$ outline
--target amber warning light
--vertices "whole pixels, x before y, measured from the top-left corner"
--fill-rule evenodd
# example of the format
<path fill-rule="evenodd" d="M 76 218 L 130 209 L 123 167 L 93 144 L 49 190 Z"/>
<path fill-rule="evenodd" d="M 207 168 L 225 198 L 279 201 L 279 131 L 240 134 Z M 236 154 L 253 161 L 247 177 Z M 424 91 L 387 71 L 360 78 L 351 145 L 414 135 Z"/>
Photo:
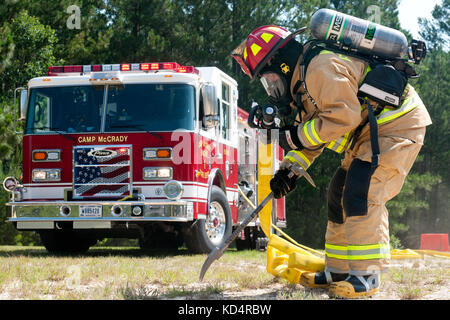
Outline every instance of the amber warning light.
<path fill-rule="evenodd" d="M 180 73 L 188 73 L 199 74 L 199 70 L 192 66 L 181 66 L 177 63 L 173 62 L 154 62 L 152 63 L 134 63 L 114 64 L 92 65 L 84 65 L 62 66 L 50 66 L 48 70 L 48 76 L 53 76 L 73 74 L 80 74 L 94 72 L 121 71 L 122 72 L 145 72 L 170 71 Z"/>

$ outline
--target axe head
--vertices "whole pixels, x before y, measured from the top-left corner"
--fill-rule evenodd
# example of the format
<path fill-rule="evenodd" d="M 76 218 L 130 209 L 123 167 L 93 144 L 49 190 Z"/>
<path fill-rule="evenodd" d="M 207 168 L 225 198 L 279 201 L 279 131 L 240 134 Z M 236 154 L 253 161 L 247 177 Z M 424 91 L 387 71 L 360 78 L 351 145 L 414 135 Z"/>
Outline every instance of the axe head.
<path fill-rule="evenodd" d="M 316 186 L 313 180 L 309 174 L 298 164 L 296 163 L 292 163 L 288 168 L 290 171 L 291 169 L 291 173 L 299 177 L 303 176 L 313 187 L 317 187 Z"/>
<path fill-rule="evenodd" d="M 222 248 L 216 247 L 210 252 L 201 269 L 199 280 L 202 281 L 206 272 L 214 261 L 219 259 L 223 254 L 224 250 Z"/>

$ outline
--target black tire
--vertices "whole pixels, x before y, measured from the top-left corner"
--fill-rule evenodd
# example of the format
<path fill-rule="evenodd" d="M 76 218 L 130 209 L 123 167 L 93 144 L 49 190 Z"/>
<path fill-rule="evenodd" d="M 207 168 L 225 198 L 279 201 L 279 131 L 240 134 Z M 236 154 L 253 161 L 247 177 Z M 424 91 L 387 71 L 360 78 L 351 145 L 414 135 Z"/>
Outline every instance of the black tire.
<path fill-rule="evenodd" d="M 184 236 L 186 246 L 191 253 L 210 253 L 213 249 L 221 244 L 231 235 L 232 229 L 232 216 L 227 197 L 223 190 L 216 186 L 212 186 L 211 193 L 209 215 L 204 219 L 198 220 L 185 229 Z"/>
<path fill-rule="evenodd" d="M 258 230 L 256 230 L 252 227 L 248 227 L 244 229 L 244 231 L 245 239 L 243 240 L 238 238 L 235 240 L 236 248 L 238 251 L 245 250 L 252 250 L 256 248 L 256 243 L 255 238 L 257 235 Z"/>
<path fill-rule="evenodd" d="M 251 250 L 251 243 L 249 239 L 243 239 L 245 240 L 240 239 L 236 239 L 235 242 L 236 248 L 238 251 L 247 250 Z"/>
<path fill-rule="evenodd" d="M 81 254 L 87 252 L 91 246 L 95 245 L 98 239 L 82 237 L 76 232 L 72 230 L 47 230 L 39 232 L 41 241 L 44 246 L 48 252 L 55 254 Z"/>

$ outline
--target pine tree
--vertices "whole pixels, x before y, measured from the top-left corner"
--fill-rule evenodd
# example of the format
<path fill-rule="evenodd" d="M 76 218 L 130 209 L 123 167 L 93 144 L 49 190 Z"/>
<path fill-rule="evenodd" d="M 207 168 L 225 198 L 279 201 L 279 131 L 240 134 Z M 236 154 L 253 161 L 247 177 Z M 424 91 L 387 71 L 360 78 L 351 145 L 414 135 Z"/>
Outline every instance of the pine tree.
<path fill-rule="evenodd" d="M 429 52 L 422 65 L 417 68 L 421 77 L 412 83 L 418 92 L 427 108 L 433 122 L 427 129 L 424 145 L 421 151 L 421 156 L 414 166 L 405 184 L 408 189 L 414 188 L 407 196 L 399 195 L 400 199 L 409 204 L 418 204 L 419 206 L 410 206 L 404 209 L 401 216 L 394 219 L 409 228 L 408 233 L 399 233 L 407 246 L 418 247 L 421 233 L 447 233 L 450 228 L 450 218 L 448 214 L 448 209 L 450 202 L 448 195 L 450 188 L 450 173 L 448 169 L 448 162 L 450 158 L 450 130 L 449 121 L 450 77 L 447 71 L 450 67 L 449 39 L 450 31 L 449 23 L 450 1 L 444 0 L 441 5 L 436 5 L 432 13 L 432 19 L 419 18 L 419 23 L 422 27 L 419 33 L 426 42 Z"/>
<path fill-rule="evenodd" d="M 84 0 L 80 1 L 64 0 L 59 1 L 47 0 L 17 0 L 21 8 L 26 9 L 30 16 L 36 17 L 43 25 L 48 26 L 54 31 L 57 41 L 54 45 L 54 55 L 59 64 L 87 64 L 108 63 L 111 51 L 109 47 L 110 40 L 113 36 L 111 26 L 112 22 L 106 13 L 107 5 L 110 1 L 96 0 Z M 79 12 L 79 16 L 75 17 Z M 78 26 L 75 22 L 79 22 Z"/>
<path fill-rule="evenodd" d="M 0 82 L 2 86 L 0 90 L 0 175 L 1 182 L 7 176 L 12 175 L 18 177 L 20 173 L 21 154 L 20 137 L 14 130 L 13 121 L 13 95 L 14 89 L 20 86 L 26 86 L 28 79 L 45 74 L 49 65 L 54 63 L 53 47 L 56 41 L 53 29 L 41 24 L 37 18 L 29 16 L 26 11 L 21 11 L 16 15 L 11 17 L 10 21 L 5 21 L 3 25 L 3 31 L 9 30 L 8 36 L 14 45 L 14 49 L 0 74 Z M 0 243 L 14 244 L 19 237 L 24 244 L 36 241 L 31 234 L 23 235 L 15 230 L 11 224 L 0 223 Z M 8 199 L 8 195 L 2 188 L 0 199 L 0 216 L 3 221 L 6 214 L 4 204 Z"/>

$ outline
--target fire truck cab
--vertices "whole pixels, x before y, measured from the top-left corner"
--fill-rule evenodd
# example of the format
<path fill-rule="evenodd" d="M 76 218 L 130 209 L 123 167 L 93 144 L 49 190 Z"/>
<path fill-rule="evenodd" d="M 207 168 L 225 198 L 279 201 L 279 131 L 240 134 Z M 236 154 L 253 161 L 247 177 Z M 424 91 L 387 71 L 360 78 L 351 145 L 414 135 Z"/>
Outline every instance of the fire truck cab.
<path fill-rule="evenodd" d="M 262 143 L 258 132 L 247 125 L 248 114 L 237 106 L 238 90 L 236 81 L 216 67 L 203 67 L 181 66 L 176 63 L 149 63 L 67 66 L 50 67 L 48 75 L 31 79 L 21 91 L 20 108 L 21 119 L 24 123 L 22 176 L 20 181 L 12 176 L 4 180 L 3 187 L 12 194 L 7 207 L 8 220 L 18 229 L 38 232 L 46 249 L 51 252 L 84 252 L 103 238 L 138 238 L 141 248 L 178 248 L 184 244 L 192 253 L 208 253 L 230 235 L 233 229 L 253 210 L 251 203 L 256 204 L 268 194 L 268 181 L 273 175 L 283 154 L 279 146 Z M 237 248 L 254 248 L 262 235 L 259 222 L 251 223 L 236 242 Z M 274 224 L 283 227 L 286 223 L 284 199 L 273 201 L 269 208 Z"/>

